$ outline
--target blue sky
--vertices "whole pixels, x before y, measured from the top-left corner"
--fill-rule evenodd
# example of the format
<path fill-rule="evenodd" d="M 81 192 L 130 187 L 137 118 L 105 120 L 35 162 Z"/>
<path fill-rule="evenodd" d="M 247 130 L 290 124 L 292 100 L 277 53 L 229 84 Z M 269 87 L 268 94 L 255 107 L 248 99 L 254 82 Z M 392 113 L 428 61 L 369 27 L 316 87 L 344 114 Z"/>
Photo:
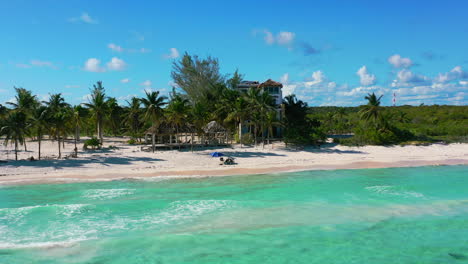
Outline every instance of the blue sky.
<path fill-rule="evenodd" d="M 123 104 L 131 95 L 142 96 L 147 88 L 167 93 L 172 85 L 170 75 L 173 61 L 186 52 L 204 57 L 210 55 L 219 58 L 222 73 L 232 73 L 238 68 L 246 79 L 263 81 L 269 78 L 284 82 L 284 93 L 294 93 L 311 105 L 358 105 L 364 102 L 363 97 L 369 92 L 384 94 L 383 103 L 390 106 L 393 92 L 397 97 L 397 104 L 453 104 L 464 105 L 468 103 L 468 2 L 462 1 L 316 1 L 70 1 L 0 1 L 0 102 L 10 101 L 14 96 L 13 86 L 22 87 L 32 90 L 43 100 L 53 93 L 61 92 L 69 103 L 77 104 L 85 101 L 94 82 L 102 80 L 110 96 L 117 97 Z"/>

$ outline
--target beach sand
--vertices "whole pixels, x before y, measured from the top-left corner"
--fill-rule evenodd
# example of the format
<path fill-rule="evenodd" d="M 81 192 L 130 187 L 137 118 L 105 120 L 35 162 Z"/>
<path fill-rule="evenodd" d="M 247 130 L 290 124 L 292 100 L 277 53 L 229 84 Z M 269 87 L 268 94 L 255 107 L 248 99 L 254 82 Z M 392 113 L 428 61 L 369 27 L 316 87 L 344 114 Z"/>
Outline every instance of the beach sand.
<path fill-rule="evenodd" d="M 272 173 L 291 171 L 399 167 L 435 165 L 447 165 L 468 164 L 468 144 L 435 144 L 427 146 L 377 146 L 349 147 L 331 144 L 324 145 L 320 148 L 307 148 L 300 150 L 288 148 L 282 143 L 271 145 L 251 147 L 216 148 L 198 149 L 193 152 L 186 150 L 172 150 L 151 152 L 141 151 L 139 145 L 127 145 L 124 138 L 105 138 L 104 150 L 86 151 L 80 150 L 78 158 L 56 160 L 58 149 L 57 142 L 47 140 L 42 143 L 42 161 L 27 161 L 26 158 L 33 156 L 37 158 L 37 142 L 27 142 L 28 151 L 19 153 L 19 161 L 14 161 L 14 153 L 11 146 L 0 146 L 0 160 L 9 160 L 5 163 L 0 163 L 0 185 L 46 183 L 55 183 L 135 179 L 154 177 L 196 177 Z M 219 165 L 219 158 L 213 158 L 208 154 L 217 151 L 236 158 L 237 165 Z M 69 155 L 73 150 L 73 140 L 66 143 L 62 156 Z M 108 149 L 110 145 L 118 147 L 116 149 Z"/>

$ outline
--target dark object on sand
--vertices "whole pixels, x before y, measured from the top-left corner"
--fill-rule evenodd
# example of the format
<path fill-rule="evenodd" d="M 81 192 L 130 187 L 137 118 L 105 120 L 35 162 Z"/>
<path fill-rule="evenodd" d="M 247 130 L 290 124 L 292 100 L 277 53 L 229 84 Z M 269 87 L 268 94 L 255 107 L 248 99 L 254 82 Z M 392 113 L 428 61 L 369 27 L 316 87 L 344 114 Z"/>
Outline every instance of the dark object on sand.
<path fill-rule="evenodd" d="M 235 164 L 234 159 L 235 158 L 229 157 L 224 160 L 221 156 L 220 161 L 220 165 L 233 165 Z"/>
<path fill-rule="evenodd" d="M 26 160 L 30 161 L 36 161 L 36 160 L 32 155 L 31 157 Z"/>

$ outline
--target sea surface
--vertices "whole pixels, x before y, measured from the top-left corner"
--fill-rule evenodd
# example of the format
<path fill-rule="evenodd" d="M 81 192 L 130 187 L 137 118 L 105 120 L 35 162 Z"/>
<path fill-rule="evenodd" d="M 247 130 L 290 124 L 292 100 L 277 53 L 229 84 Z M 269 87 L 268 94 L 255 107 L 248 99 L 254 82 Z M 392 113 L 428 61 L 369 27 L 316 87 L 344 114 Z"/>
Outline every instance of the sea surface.
<path fill-rule="evenodd" d="M 433 166 L 429 167 L 320 171 L 205 178 L 130 180 L 105 182 L 10 186 L 0 186 L 0 263 L 14 264 L 19 263 L 123 263 L 290 263 L 468 263 L 468 166 Z"/>

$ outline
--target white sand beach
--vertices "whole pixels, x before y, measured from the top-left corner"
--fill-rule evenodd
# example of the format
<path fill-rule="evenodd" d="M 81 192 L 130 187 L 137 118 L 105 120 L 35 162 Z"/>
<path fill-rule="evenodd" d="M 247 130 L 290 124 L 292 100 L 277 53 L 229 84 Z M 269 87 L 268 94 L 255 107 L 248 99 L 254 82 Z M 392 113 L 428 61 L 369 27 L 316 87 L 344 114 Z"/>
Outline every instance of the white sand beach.
<path fill-rule="evenodd" d="M 125 144 L 126 139 L 118 138 L 106 138 L 103 150 L 87 151 L 80 150 L 78 158 L 74 158 L 57 160 L 57 142 L 43 141 L 42 152 L 43 161 L 27 161 L 26 158 L 33 156 L 37 158 L 37 142 L 27 142 L 28 152 L 23 151 L 19 152 L 19 160 L 14 162 L 14 153 L 12 147 L 1 145 L 0 150 L 0 160 L 9 162 L 0 162 L 0 185 L 17 184 L 50 183 L 116 180 L 116 179 L 170 176 L 178 177 L 211 176 L 270 173 L 305 170 L 320 170 L 395 167 L 468 164 L 468 144 L 435 144 L 427 146 L 393 146 L 389 147 L 379 146 L 351 147 L 330 144 L 317 148 L 307 148 L 299 150 L 292 148 L 286 148 L 283 143 L 276 143 L 272 146 L 244 147 L 237 145 L 233 148 L 209 148 L 192 152 L 188 149 L 181 151 L 177 150 L 157 151 L 153 153 L 140 150 L 141 146 Z M 228 156 L 235 157 L 236 165 L 219 165 L 219 158 L 213 158 L 208 154 L 214 151 L 221 152 Z M 62 156 L 72 153 L 74 143 L 70 141 L 65 144 Z M 110 145 L 118 147 L 115 149 L 108 149 Z"/>

